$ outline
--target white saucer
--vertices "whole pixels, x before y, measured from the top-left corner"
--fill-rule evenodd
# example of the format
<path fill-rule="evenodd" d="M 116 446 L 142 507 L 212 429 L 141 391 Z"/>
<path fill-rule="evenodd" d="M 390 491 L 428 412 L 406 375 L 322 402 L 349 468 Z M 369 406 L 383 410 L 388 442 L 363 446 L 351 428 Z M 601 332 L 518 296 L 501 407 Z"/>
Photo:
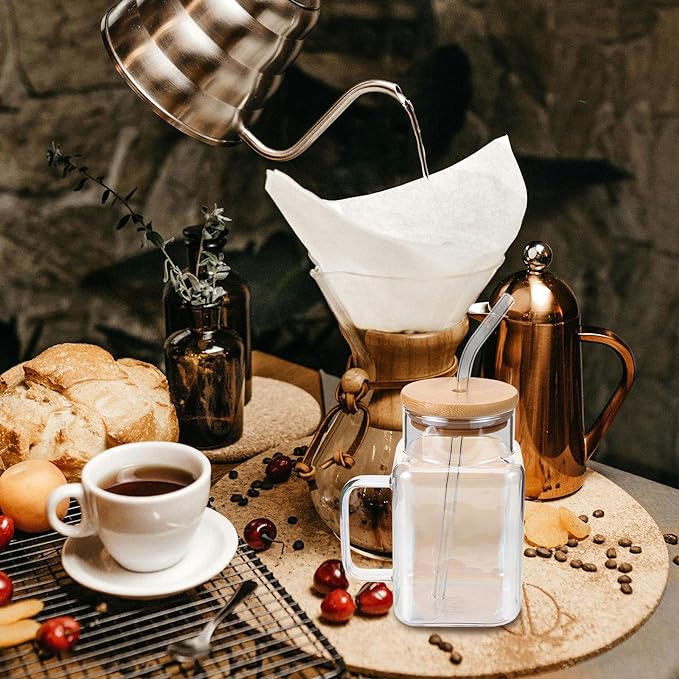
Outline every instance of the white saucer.
<path fill-rule="evenodd" d="M 165 570 L 148 573 L 133 572 L 123 568 L 114 560 L 96 536 L 81 538 L 67 538 L 62 551 L 62 564 L 65 571 L 72 579 L 89 589 L 127 599 L 155 599 L 167 597 L 201 585 L 222 571 L 232 559 L 238 546 L 238 534 L 228 518 L 211 509 L 206 509 L 192 540 L 187 555 L 175 565 Z"/>

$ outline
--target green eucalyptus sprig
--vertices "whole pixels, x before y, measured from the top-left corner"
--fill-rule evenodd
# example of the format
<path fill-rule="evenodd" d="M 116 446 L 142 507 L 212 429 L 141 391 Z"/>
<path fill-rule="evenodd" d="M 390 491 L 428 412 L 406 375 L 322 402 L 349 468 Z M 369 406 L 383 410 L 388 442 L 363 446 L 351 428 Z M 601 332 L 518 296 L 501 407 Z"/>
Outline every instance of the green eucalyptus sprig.
<path fill-rule="evenodd" d="M 195 272 L 183 271 L 172 259 L 166 248 L 175 238 L 166 239 L 153 228 L 152 221 L 146 221 L 145 217 L 131 206 L 130 201 L 137 191 L 136 187 L 123 196 L 104 181 L 104 176 L 94 176 L 85 165 L 76 164 L 74 160 L 83 157 L 79 154 L 64 154 L 59 145 L 53 143 L 46 153 L 48 165 L 61 170 L 62 177 L 66 178 L 75 173 L 80 176 L 72 191 L 80 191 L 90 182 L 102 188 L 101 203 L 112 206 L 119 202 L 126 211 L 116 224 L 116 230 L 122 229 L 130 222 L 136 225 L 136 231 L 143 233 L 142 246 L 148 241 L 161 250 L 164 257 L 164 282 L 170 281 L 175 290 L 182 300 L 194 306 L 214 303 L 220 301 L 227 291 L 216 283 L 227 278 L 230 268 L 224 261 L 222 252 L 217 255 L 203 249 L 205 241 L 227 236 L 228 232 L 227 224 L 232 220 L 224 215 L 224 209 L 216 206 L 210 211 L 204 206 L 202 210 L 203 222 L 197 262 Z M 204 270 L 206 276 L 200 276 Z"/>

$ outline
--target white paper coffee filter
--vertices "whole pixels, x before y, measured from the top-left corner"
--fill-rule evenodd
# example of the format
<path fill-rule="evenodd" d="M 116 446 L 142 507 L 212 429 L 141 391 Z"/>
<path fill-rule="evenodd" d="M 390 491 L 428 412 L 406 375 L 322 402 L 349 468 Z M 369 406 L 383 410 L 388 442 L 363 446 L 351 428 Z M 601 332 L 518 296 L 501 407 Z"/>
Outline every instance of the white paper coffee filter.
<path fill-rule="evenodd" d="M 424 279 L 371 276 L 341 272 L 326 273 L 314 268 L 312 273 L 333 312 L 341 323 L 348 322 L 361 329 L 372 329 L 387 332 L 429 332 L 451 327 L 460 321 L 502 262 L 502 259 L 487 269 L 460 276 L 429 277 Z"/>
<path fill-rule="evenodd" d="M 489 251 L 500 251 L 504 254 L 518 233 L 527 204 L 526 188 L 507 135 L 491 142 L 467 158 L 441 171 L 430 175 L 429 180 L 421 178 L 394 188 L 367 195 L 336 201 L 339 208 L 350 220 L 376 233 L 401 239 L 409 242 L 418 241 L 433 245 L 461 243 L 467 244 L 477 242 Z M 466 253 L 461 251 L 458 255 L 461 262 L 465 261 Z"/>
<path fill-rule="evenodd" d="M 507 136 L 490 143 L 468 158 L 440 172 L 385 191 L 338 201 L 323 200 L 280 171 L 267 171 L 266 189 L 322 271 L 350 273 L 376 277 L 403 278 L 409 281 L 370 284 L 361 290 L 341 284 L 337 293 L 357 327 L 389 331 L 408 330 L 434 331 L 444 328 L 441 319 L 450 316 L 438 308 L 444 295 L 449 308 L 456 308 L 453 323 L 459 322 L 466 310 L 460 311 L 464 300 L 474 301 L 503 259 L 506 250 L 517 235 L 526 207 L 526 189 Z M 441 291 L 435 289 L 434 278 L 457 276 Z"/>

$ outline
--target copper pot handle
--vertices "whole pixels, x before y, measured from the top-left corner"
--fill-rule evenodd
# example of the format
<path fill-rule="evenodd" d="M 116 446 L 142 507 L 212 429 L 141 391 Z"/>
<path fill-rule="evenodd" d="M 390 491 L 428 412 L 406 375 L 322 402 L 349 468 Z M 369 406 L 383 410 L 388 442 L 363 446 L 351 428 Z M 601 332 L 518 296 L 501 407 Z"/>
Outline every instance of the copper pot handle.
<path fill-rule="evenodd" d="M 632 386 L 635 378 L 635 361 L 631 350 L 624 340 L 611 331 L 606 329 L 593 327 L 579 332 L 580 341 L 605 345 L 614 350 L 620 359 L 622 368 L 622 375 L 618 385 L 600 414 L 584 437 L 585 459 L 589 461 L 611 424 Z"/>

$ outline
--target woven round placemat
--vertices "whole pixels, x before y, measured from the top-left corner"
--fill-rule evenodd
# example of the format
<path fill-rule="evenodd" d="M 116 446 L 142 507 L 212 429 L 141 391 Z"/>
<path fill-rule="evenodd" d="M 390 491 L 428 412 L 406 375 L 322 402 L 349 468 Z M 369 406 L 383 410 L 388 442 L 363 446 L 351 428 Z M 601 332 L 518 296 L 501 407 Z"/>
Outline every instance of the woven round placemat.
<path fill-rule="evenodd" d="M 668 574 L 668 554 L 663 538 L 653 519 L 630 495 L 601 475 L 589 469 L 583 488 L 572 496 L 548 503 L 588 515 L 593 534 L 603 534 L 606 542 L 594 545 L 591 536 L 569 551 L 567 563 L 541 558 L 523 558 L 523 610 L 515 622 L 501 628 L 417 628 L 404 626 L 391 614 L 377 620 L 355 616 L 345 625 L 329 625 L 319 618 L 321 599 L 311 589 L 314 570 L 326 558 L 340 558 L 339 542 L 318 518 L 310 499 L 306 482 L 295 477 L 251 499 L 243 508 L 228 500 L 233 493 L 245 494 L 253 480 L 264 478 L 263 454 L 237 467 L 238 479 L 223 478 L 213 489 L 216 508 L 230 518 L 241 535 L 244 526 L 252 517 L 270 517 L 278 527 L 278 538 L 286 544 L 284 554 L 277 543 L 259 556 L 339 651 L 350 670 L 370 676 L 403 677 L 511 677 L 564 666 L 605 651 L 635 632 L 651 615 L 663 594 Z M 615 546 L 619 560 L 632 564 L 632 595 L 622 593 L 616 579 L 622 574 L 604 567 L 606 549 Z M 452 665 L 448 654 L 427 643 L 430 634 L 437 633 L 463 656 L 462 664 Z M 573 557 L 596 564 L 597 572 L 586 572 L 569 566 Z M 635 555 L 616 543 L 625 535 L 643 550 Z M 354 556 L 358 565 L 373 567 L 386 565 Z M 304 540 L 304 550 L 292 550 L 293 541 Z M 591 517 L 596 508 L 606 511 L 603 518 Z M 361 583 L 352 582 L 349 591 L 356 595 Z M 293 514 L 298 520 L 292 525 L 286 520 Z M 280 450 L 291 450 L 298 442 Z"/>
<path fill-rule="evenodd" d="M 203 451 L 212 462 L 240 462 L 280 444 L 307 436 L 314 431 L 320 420 L 321 413 L 319 404 L 309 393 L 296 386 L 270 378 L 254 376 L 252 386 L 252 398 L 245 408 L 243 436 L 236 443 L 226 447 Z"/>

